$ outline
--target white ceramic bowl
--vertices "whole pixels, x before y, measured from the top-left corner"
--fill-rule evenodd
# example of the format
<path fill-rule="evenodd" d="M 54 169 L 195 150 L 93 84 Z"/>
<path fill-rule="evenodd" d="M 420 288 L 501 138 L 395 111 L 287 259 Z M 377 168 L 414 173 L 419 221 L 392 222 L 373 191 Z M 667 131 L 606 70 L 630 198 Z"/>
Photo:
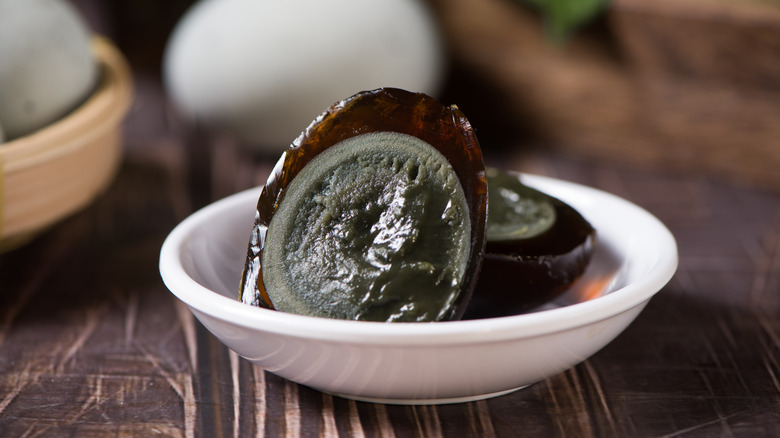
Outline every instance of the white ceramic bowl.
<path fill-rule="evenodd" d="M 259 189 L 238 193 L 206 207 L 190 216 L 174 229 L 163 244 L 160 257 L 160 271 L 165 284 L 220 341 L 251 362 L 282 377 L 325 392 L 359 400 L 403 404 L 447 403 L 476 400 L 508 393 L 561 372 L 588 358 L 620 334 L 674 274 L 678 260 L 675 240 L 666 227 L 648 212 L 614 195 L 580 185 L 539 176 L 521 175 L 523 182 L 564 200 L 581 212 L 599 232 L 595 257 L 582 279 L 561 298 L 532 313 L 492 319 L 430 323 L 381 323 L 335 320 L 284 313 L 245 305 L 237 300 L 238 287 Z"/>

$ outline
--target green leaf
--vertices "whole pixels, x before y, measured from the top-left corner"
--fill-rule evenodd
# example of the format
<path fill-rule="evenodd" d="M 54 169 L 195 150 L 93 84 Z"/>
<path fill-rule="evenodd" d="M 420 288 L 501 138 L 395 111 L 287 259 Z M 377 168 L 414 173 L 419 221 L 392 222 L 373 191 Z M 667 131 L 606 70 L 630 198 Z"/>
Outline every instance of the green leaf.
<path fill-rule="evenodd" d="M 557 42 L 562 42 L 569 38 L 576 30 L 600 14 L 606 7 L 610 0 L 520 0 L 523 2 L 537 9 L 541 13 L 545 23 L 547 31 L 552 39 Z"/>

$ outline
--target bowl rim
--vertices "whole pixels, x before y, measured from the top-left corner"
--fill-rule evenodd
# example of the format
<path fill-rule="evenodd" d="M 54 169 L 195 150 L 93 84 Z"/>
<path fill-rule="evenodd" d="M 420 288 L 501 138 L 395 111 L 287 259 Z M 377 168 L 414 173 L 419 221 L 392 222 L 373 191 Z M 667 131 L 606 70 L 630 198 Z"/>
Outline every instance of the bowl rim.
<path fill-rule="evenodd" d="M 510 339 L 534 337 L 577 328 L 604 320 L 647 302 L 673 277 L 678 265 L 677 244 L 672 234 L 663 223 L 644 209 L 620 197 L 591 187 L 543 176 L 517 173 L 529 185 L 544 189 L 545 185 L 555 185 L 568 190 L 585 191 L 592 196 L 609 201 L 631 213 L 642 217 L 650 229 L 644 229 L 645 233 L 652 233 L 659 255 L 641 278 L 594 299 L 566 306 L 533 313 L 495 318 L 427 323 L 393 323 L 339 320 L 285 313 L 247 305 L 204 287 L 187 274 L 181 262 L 181 248 L 190 232 L 198 225 L 238 205 L 248 203 L 248 197 L 256 201 L 260 188 L 256 187 L 221 199 L 195 212 L 176 226 L 164 241 L 160 254 L 159 268 L 164 284 L 197 315 L 204 314 L 250 329 L 293 337 L 375 345 L 439 346 L 459 344 L 496 342 Z"/>

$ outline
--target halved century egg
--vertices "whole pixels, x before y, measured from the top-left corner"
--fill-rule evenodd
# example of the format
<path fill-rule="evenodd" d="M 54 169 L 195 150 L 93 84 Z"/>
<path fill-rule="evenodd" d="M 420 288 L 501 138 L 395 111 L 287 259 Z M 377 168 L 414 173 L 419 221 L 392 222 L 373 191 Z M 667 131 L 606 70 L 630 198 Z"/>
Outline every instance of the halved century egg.
<path fill-rule="evenodd" d="M 582 215 L 563 201 L 523 184 L 518 175 L 489 168 L 487 174 L 489 190 L 487 240 L 483 263 L 478 283 L 464 318 L 471 319 L 516 315 L 554 299 L 564 292 L 583 274 L 591 259 L 595 248 L 596 231 Z"/>
<path fill-rule="evenodd" d="M 476 283 L 486 238 L 487 186 L 481 150 L 470 123 L 457 107 L 442 105 L 427 95 L 386 88 L 359 93 L 334 105 L 313 121 L 282 155 L 260 195 L 240 287 L 240 300 L 249 304 L 306 315 L 355 320 L 416 322 L 460 319 Z"/>

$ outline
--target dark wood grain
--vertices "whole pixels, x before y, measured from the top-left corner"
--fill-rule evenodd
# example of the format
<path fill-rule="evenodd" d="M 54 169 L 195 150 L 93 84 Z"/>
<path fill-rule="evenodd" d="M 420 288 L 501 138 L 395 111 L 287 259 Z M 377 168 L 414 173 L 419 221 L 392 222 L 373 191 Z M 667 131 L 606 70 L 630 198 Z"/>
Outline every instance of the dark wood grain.
<path fill-rule="evenodd" d="M 514 394 L 486 401 L 442 406 L 396 406 L 361 403 L 333 397 L 289 382 L 252 366 L 219 344 L 162 285 L 157 269 L 159 247 L 170 229 L 200 204 L 256 184 L 270 171 L 270 160 L 253 157 L 223 137 L 205 137 L 194 147 L 184 129 L 169 118 L 157 84 L 139 77 L 136 106 L 127 123 L 125 162 L 115 183 L 95 204 L 40 235 L 30 244 L 0 257 L 0 436 L 87 436 L 159 434 L 165 436 L 456 436 L 515 436 L 519 434 L 551 436 L 774 436 L 780 428 L 780 193 L 740 188 L 692 174 L 663 173 L 536 152 L 485 151 L 488 159 L 513 168 L 576 181 L 613 192 L 645 207 L 664 221 L 678 238 L 681 260 L 679 272 L 629 329 L 606 348 L 577 367 Z M 189 174 L 209 156 L 206 184 Z M 142 122 L 154 114 L 164 121 L 149 125 Z"/>
<path fill-rule="evenodd" d="M 680 267 L 672 281 L 651 302 L 634 323 L 612 343 L 580 365 L 523 390 L 502 397 L 470 403 L 435 406 L 399 406 L 363 403 L 331 396 L 288 381 L 257 368 L 226 349 L 202 327 L 162 284 L 157 267 L 160 245 L 169 231 L 196 208 L 264 181 L 277 157 L 254 157 L 225 135 L 194 130 L 177 119 L 155 75 L 136 72 L 136 100 L 125 124 L 125 159 L 116 180 L 94 204 L 46 231 L 24 247 L 0 255 L 0 437 L 171 436 L 175 437 L 316 436 L 416 437 L 457 436 L 697 437 L 701 436 L 780 437 L 780 192 L 741 187 L 703 174 L 679 172 L 566 155 L 542 142 L 530 148 L 527 140 L 498 125 L 489 126 L 483 146 L 487 164 L 561 178 L 603 189 L 631 200 L 658 216 L 673 232 L 679 243 Z M 463 95 L 462 89 L 447 95 Z"/>

